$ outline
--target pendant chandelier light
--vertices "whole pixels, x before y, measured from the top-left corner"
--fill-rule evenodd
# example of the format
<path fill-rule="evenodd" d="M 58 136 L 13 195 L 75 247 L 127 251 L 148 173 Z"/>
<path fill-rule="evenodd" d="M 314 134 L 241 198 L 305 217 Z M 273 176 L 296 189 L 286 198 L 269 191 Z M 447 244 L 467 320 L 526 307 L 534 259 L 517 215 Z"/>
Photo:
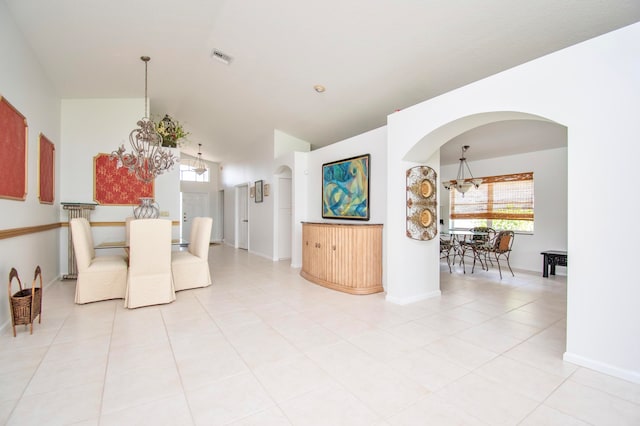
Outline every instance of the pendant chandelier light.
<path fill-rule="evenodd" d="M 462 152 L 456 179 L 447 182 L 443 182 L 443 186 L 448 190 L 455 189 L 464 195 L 467 192 L 473 187 L 478 188 L 482 182 L 482 179 L 474 178 L 471 172 L 465 157 L 465 152 L 469 149 L 470 145 L 466 145 L 461 148 Z M 465 167 L 469 174 L 469 178 L 465 178 Z"/>
<path fill-rule="evenodd" d="M 195 165 L 192 170 L 196 173 L 196 174 L 201 175 L 207 171 L 207 169 L 206 165 L 202 159 L 201 155 L 201 145 L 203 145 L 199 143 L 199 148 L 197 160 L 196 159 Z"/>
<path fill-rule="evenodd" d="M 147 106 L 147 67 L 151 57 L 143 56 L 140 58 L 145 64 L 145 113 L 143 118 L 136 123 L 138 127 L 131 131 L 129 138 L 131 146 L 131 152 L 127 153 L 123 144 L 111 154 L 111 159 L 117 159 L 117 168 L 126 167 L 130 173 L 134 173 L 137 179 L 145 183 L 150 183 L 159 175 L 172 168 L 177 160 L 171 152 L 162 148 L 162 137 L 157 133 L 155 123 L 148 117 Z"/>

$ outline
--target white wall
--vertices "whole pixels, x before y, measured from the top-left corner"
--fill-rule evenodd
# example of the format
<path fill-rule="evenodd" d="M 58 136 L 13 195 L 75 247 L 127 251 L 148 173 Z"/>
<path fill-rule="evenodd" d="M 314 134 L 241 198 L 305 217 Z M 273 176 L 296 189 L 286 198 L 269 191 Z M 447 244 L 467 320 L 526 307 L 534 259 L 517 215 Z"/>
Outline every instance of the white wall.
<path fill-rule="evenodd" d="M 219 214 L 219 199 L 218 195 L 220 190 L 219 163 L 203 160 L 209 169 L 210 182 L 194 182 L 180 181 L 180 192 L 203 193 L 208 194 L 209 200 L 209 215 L 213 218 L 212 233 L 212 241 L 221 241 L 223 234 L 223 222 L 224 218 Z M 186 155 L 181 155 L 181 163 L 190 164 L 196 159 Z"/>
<path fill-rule="evenodd" d="M 535 214 L 533 235 L 518 233 L 515 237 L 510 263 L 512 267 L 542 273 L 542 257 L 539 252 L 546 250 L 567 250 L 567 147 L 485 160 L 467 161 L 474 176 L 478 177 L 525 172 L 534 172 L 534 192 Z M 440 207 L 445 213 L 445 226 L 448 222 L 450 193 L 440 185 Z M 443 181 L 455 179 L 459 164 L 441 166 L 440 174 Z M 556 274 L 566 274 L 566 267 L 557 267 Z"/>
<path fill-rule="evenodd" d="M 64 143 L 62 151 L 61 167 L 63 171 L 61 201 L 95 203 L 94 197 L 93 158 L 99 153 L 110 153 L 122 144 L 130 152 L 129 134 L 136 126 L 137 121 L 144 115 L 144 98 L 134 99 L 66 99 L 62 101 L 61 124 L 61 132 Z M 157 177 L 154 186 L 155 200 L 159 205 L 161 211 L 169 214 L 164 218 L 179 221 L 180 208 L 179 195 L 180 190 L 179 169 L 177 164 L 174 169 Z M 132 216 L 134 206 L 118 206 L 98 205 L 91 214 L 91 222 L 123 222 L 127 216 Z M 124 240 L 124 227 L 94 227 L 92 230 L 95 243 Z M 64 271 L 67 267 L 67 228 L 63 228 L 60 249 L 60 266 Z M 179 227 L 174 225 L 172 233 L 174 238 L 179 238 Z M 60 218 L 63 222 L 67 220 L 66 211 L 60 210 Z M 179 159 L 181 153 L 176 149 L 170 149 Z"/>
<path fill-rule="evenodd" d="M 308 142 L 287 134 L 283 132 L 276 129 L 274 132 L 274 158 L 278 158 L 289 153 L 294 152 L 307 152 L 311 150 L 311 146 Z"/>
<path fill-rule="evenodd" d="M 307 216 L 306 221 L 315 222 L 348 223 L 354 224 L 359 221 L 347 220 L 327 220 L 322 218 L 322 164 L 370 153 L 370 197 L 369 201 L 370 219 L 367 223 L 376 224 L 384 224 L 386 218 L 387 186 L 386 180 L 387 172 L 387 167 L 385 159 L 386 153 L 386 127 L 381 127 L 362 134 L 321 148 L 310 152 L 308 157 Z"/>
<path fill-rule="evenodd" d="M 58 223 L 60 195 L 60 150 L 61 146 L 59 118 L 60 114 L 60 100 L 55 89 L 43 71 L 37 59 L 17 28 L 5 3 L 0 0 L 0 96 L 5 98 L 26 117 L 28 126 L 27 169 L 27 195 L 24 201 L 0 199 L 1 230 L 52 224 Z M 23 283 L 30 287 L 36 265 L 40 265 L 45 286 L 51 283 L 61 274 L 58 264 L 59 228 L 19 237 L 0 239 L 0 274 L 5 290 L 0 293 L 0 330 L 10 324 L 8 293 L 6 289 L 10 269 L 15 266 Z M 41 132 L 55 144 L 55 175 L 54 205 L 40 204 L 38 197 L 37 169 L 38 165 L 38 139 Z M 16 283 L 14 292 L 18 290 Z"/>
<path fill-rule="evenodd" d="M 610 224 L 619 223 L 619 211 L 634 210 L 637 202 L 623 185 L 611 185 L 611 182 L 630 182 L 636 179 L 636 165 L 640 152 L 637 136 L 640 132 L 640 122 L 637 118 L 640 93 L 640 24 L 636 24 L 552 54 L 448 93 L 389 116 L 389 196 L 387 245 L 394 248 L 388 253 L 387 274 L 390 280 L 387 287 L 392 296 L 409 299 L 418 293 L 406 290 L 407 275 L 405 266 L 415 253 L 403 233 L 403 179 L 399 178 L 410 160 L 426 160 L 452 137 L 476 126 L 500 119 L 490 113 L 509 111 L 529 113 L 552 120 L 568 128 L 568 303 L 566 360 L 640 383 L 640 311 L 637 306 L 640 295 L 636 270 L 632 267 L 638 260 L 634 242 L 640 239 L 640 227 L 630 227 L 622 232 L 611 232 Z M 427 281 L 439 267 L 436 256 L 424 256 L 435 251 L 436 241 L 417 249 L 423 259 L 433 259 L 422 277 Z"/>
<path fill-rule="evenodd" d="M 284 167 L 288 168 L 291 172 L 292 182 L 292 222 L 293 228 L 292 232 L 291 255 L 291 267 L 296 268 L 301 267 L 302 263 L 301 245 L 302 241 L 302 222 L 306 220 L 307 216 L 308 194 L 308 166 L 309 152 L 291 152 L 280 157 L 275 160 L 275 166 L 276 174 Z M 274 234 L 277 235 L 278 229 L 274 225 Z M 278 208 L 274 204 L 274 211 Z M 277 197 L 277 193 L 274 193 L 274 197 Z M 278 221 L 274 220 L 274 224 Z"/>
<path fill-rule="evenodd" d="M 386 174 L 387 166 L 385 159 L 386 151 L 386 127 L 382 127 L 310 152 L 294 152 L 283 155 L 272 161 L 267 160 L 267 152 L 259 149 L 247 154 L 246 160 L 222 164 L 222 183 L 225 188 L 225 244 L 236 245 L 229 237 L 234 235 L 235 199 L 235 185 L 266 178 L 265 183 L 273 184 L 274 176 L 280 167 L 285 166 L 292 170 L 294 199 L 292 255 L 292 267 L 301 267 L 301 221 L 322 222 L 322 210 L 321 188 L 322 182 L 322 164 L 369 153 L 371 157 L 370 174 L 370 219 L 368 223 L 385 223 L 387 194 Z M 249 251 L 273 259 L 274 253 L 274 214 L 276 195 L 264 197 L 264 203 L 256 203 L 251 199 L 249 205 Z M 331 220 L 332 223 L 355 223 L 348 220 Z"/>
<path fill-rule="evenodd" d="M 221 183 L 224 190 L 224 226 L 225 244 L 235 246 L 236 185 L 247 184 L 252 187 L 257 180 L 263 180 L 265 184 L 272 184 L 273 168 L 273 155 L 274 149 L 273 136 L 269 135 L 267 140 L 256 144 L 251 150 L 247 150 L 245 158 L 239 159 L 232 159 L 221 164 Z M 265 196 L 262 203 L 256 203 L 254 198 L 249 199 L 249 252 L 269 259 L 273 259 L 273 210 L 274 196 Z"/>

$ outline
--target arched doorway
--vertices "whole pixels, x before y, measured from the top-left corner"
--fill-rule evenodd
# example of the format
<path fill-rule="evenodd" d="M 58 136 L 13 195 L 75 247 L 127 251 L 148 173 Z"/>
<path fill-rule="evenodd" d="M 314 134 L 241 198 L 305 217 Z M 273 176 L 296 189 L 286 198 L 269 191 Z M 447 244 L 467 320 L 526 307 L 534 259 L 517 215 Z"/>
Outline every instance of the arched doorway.
<path fill-rule="evenodd" d="M 389 250 L 385 269 L 386 299 L 392 302 L 402 304 L 410 303 L 440 295 L 439 241 L 435 240 L 424 242 L 411 241 L 404 236 L 405 218 L 404 195 L 390 190 L 387 214 L 386 235 L 387 245 L 393 246 L 395 250 Z M 390 187 L 404 187 L 405 170 L 415 165 L 428 165 L 438 172 L 438 189 L 443 188 L 440 184 L 440 148 L 452 139 L 477 127 L 493 123 L 514 120 L 535 120 L 549 122 L 555 121 L 533 114 L 516 111 L 494 111 L 466 115 L 427 130 L 422 136 L 414 134 L 416 143 L 409 147 L 405 154 L 397 153 L 401 158 L 394 159 L 390 148 L 389 169 L 389 183 Z M 417 129 L 411 129 L 414 133 Z"/>

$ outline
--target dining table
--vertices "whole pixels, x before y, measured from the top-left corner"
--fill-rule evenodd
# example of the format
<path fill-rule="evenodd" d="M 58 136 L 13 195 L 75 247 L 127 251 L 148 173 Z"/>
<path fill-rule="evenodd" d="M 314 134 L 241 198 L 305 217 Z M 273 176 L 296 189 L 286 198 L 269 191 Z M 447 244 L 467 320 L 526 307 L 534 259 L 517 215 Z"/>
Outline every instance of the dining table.
<path fill-rule="evenodd" d="M 113 241 L 111 242 L 103 242 L 99 244 L 94 247 L 96 249 L 112 249 L 121 248 L 126 249 L 130 246 L 124 241 Z M 186 247 L 189 245 L 189 242 L 183 239 L 171 239 L 171 246 Z"/>
<path fill-rule="evenodd" d="M 463 273 L 466 273 L 464 261 L 465 253 L 468 248 L 472 248 L 474 259 L 476 256 L 476 249 L 470 242 L 480 239 L 485 240 L 481 237 L 487 237 L 490 233 L 482 231 L 474 231 L 467 229 L 450 229 L 445 231 L 441 231 L 440 236 L 441 240 L 448 240 L 451 245 L 450 255 L 452 255 L 451 264 L 455 263 L 456 256 L 460 256 L 460 262 L 463 267 Z"/>

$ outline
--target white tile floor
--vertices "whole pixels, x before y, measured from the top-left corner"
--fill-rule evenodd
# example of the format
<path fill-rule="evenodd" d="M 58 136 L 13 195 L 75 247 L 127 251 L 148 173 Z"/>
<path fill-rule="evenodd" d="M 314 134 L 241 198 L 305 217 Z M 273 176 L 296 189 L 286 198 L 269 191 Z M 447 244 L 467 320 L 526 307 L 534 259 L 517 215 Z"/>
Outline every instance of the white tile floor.
<path fill-rule="evenodd" d="M 284 262 L 276 263 L 224 246 L 213 246 L 210 255 L 214 286 L 180 292 L 173 304 L 127 310 L 119 300 L 80 305 L 73 304 L 74 282 L 57 282 L 45 291 L 43 322 L 35 325 L 33 336 L 21 326 L 15 339 L 8 328 L 0 338 L 0 422 L 12 425 L 44 424 L 113 425 L 142 424 L 165 425 L 451 425 L 640 425 L 640 386 L 561 361 L 565 338 L 566 279 L 558 276 L 547 279 L 521 272 L 500 281 L 496 270 L 464 275 L 442 266 L 442 297 L 402 307 L 385 302 L 384 295 L 351 296 L 308 283 Z"/>

